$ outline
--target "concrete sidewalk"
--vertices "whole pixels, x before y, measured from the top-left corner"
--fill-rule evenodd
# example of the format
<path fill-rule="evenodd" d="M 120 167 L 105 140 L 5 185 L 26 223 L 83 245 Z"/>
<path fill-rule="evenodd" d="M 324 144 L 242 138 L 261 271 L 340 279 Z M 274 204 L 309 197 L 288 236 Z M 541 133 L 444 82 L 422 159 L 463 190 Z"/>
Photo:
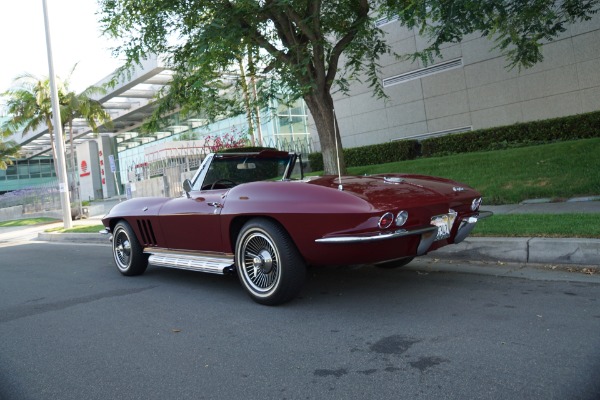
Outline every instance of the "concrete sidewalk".
<path fill-rule="evenodd" d="M 526 263 L 578 265 L 595 268 L 600 272 L 600 239 L 572 238 L 542 238 L 528 237 L 522 238 L 488 237 L 482 238 L 470 237 L 460 244 L 448 246 L 431 253 L 426 257 L 446 259 L 495 261 Z M 591 218 L 596 218 L 600 225 L 600 197 L 591 197 L 562 202 L 532 201 L 516 205 L 482 206 L 482 209 L 492 211 L 496 214 L 541 213 L 589 213 Z M 108 237 L 94 233 L 74 233 L 70 234 L 58 233 L 45 233 L 44 230 L 53 227 L 62 227 L 62 222 L 54 224 L 30 227 L 0 228 L 0 242 L 29 240 L 56 241 L 60 242 L 109 244 Z M 73 225 L 100 225 L 102 216 L 118 201 L 109 200 L 105 204 L 103 212 L 85 220 L 73 221 Z"/>
<path fill-rule="evenodd" d="M 570 199 L 563 202 L 553 202 L 549 199 L 539 199 L 526 201 L 519 204 L 492 206 L 482 205 L 482 209 L 491 211 L 495 214 L 548 214 L 571 213 L 596 213 L 600 214 L 600 196 L 590 196 Z"/>
<path fill-rule="evenodd" d="M 576 238 L 542 238 L 530 237 L 518 238 L 496 237 L 469 237 L 457 245 L 448 246 L 431 253 L 430 257 L 467 260 L 504 261 L 508 262 L 550 264 L 572 264 L 589 266 L 600 269 L 600 239 Z M 600 226 L 600 196 L 573 198 L 563 202 L 552 202 L 548 199 L 531 200 L 519 204 L 495 206 L 482 206 L 482 209 L 492 211 L 495 215 L 508 214 L 546 214 L 579 213 L 590 214 L 590 218 L 595 218 Z"/>

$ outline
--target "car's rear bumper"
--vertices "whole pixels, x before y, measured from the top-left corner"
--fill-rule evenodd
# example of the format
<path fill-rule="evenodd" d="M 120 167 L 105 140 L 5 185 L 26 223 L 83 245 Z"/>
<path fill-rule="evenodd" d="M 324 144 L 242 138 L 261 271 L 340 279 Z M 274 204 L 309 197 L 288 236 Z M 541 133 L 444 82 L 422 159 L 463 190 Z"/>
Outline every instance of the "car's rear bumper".
<path fill-rule="evenodd" d="M 475 226 L 478 220 L 482 219 L 487 218 L 494 214 L 490 211 L 480 211 L 479 213 L 473 216 L 465 218 L 460 222 L 456 235 L 455 235 L 453 243 L 457 244 L 463 241 L 471 232 Z"/>
<path fill-rule="evenodd" d="M 391 232 L 373 232 L 357 235 L 341 235 L 324 237 L 315 240 L 316 243 L 323 244 L 364 244 L 382 241 L 398 239 L 414 236 L 420 236 L 416 252 L 417 256 L 426 254 L 436 239 L 437 227 L 432 225 L 419 227 L 410 229 L 401 229 Z M 448 243 L 458 243 L 464 240 L 468 236 L 475 226 L 478 220 L 491 216 L 494 213 L 487 211 L 481 211 L 471 216 L 463 218 L 460 222 L 453 240 Z"/>
<path fill-rule="evenodd" d="M 392 232 L 388 232 L 382 233 L 378 232 L 374 233 L 369 233 L 364 235 L 348 236 L 335 236 L 316 239 L 315 242 L 320 243 L 360 243 L 384 240 L 392 239 L 414 235 L 418 235 L 437 231 L 437 227 L 433 226 L 429 226 L 410 230 L 402 229 Z"/>
<path fill-rule="evenodd" d="M 403 238 L 413 236 L 420 236 L 419 244 L 417 248 L 416 255 L 422 255 L 426 253 L 436 238 L 437 226 L 427 226 L 423 227 L 411 229 L 401 229 L 393 232 L 381 233 L 371 233 L 363 235 L 349 236 L 339 236 L 316 239 L 316 243 L 339 244 L 347 244 L 368 243 Z"/>

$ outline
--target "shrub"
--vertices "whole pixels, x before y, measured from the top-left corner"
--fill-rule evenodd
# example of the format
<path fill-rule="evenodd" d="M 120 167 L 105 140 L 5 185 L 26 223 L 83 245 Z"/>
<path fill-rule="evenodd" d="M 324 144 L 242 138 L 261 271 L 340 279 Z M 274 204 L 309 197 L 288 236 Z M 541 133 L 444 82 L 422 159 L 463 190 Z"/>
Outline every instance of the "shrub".
<path fill-rule="evenodd" d="M 414 140 L 401 140 L 397 141 L 352 148 L 343 149 L 344 158 L 347 167 L 381 164 L 391 162 L 414 159 L 418 157 L 420 153 L 420 146 L 418 141 Z M 308 155 L 309 162 L 313 171 L 320 171 L 324 169 L 322 157 L 322 153 L 316 152 Z"/>
<path fill-rule="evenodd" d="M 318 152 L 316 152 L 308 154 L 308 158 L 310 166 L 310 170 L 313 171 L 323 171 L 324 169 L 324 165 L 322 157 L 322 153 Z"/>
<path fill-rule="evenodd" d="M 350 167 L 359 166 L 380 164 L 405 160 L 409 160 L 417 158 L 420 152 L 420 146 L 417 140 L 403 140 L 379 144 L 347 149 L 344 150 L 344 154 L 346 165 Z"/>
<path fill-rule="evenodd" d="M 495 150 L 561 141 L 600 137 L 600 112 L 595 112 L 571 116 L 504 126 L 491 128 L 427 139 L 421 142 L 421 155 L 425 157 L 467 152 Z"/>
<path fill-rule="evenodd" d="M 428 157 L 459 153 L 496 150 L 562 141 L 600 137 L 600 112 L 594 112 L 564 117 L 517 124 L 448 135 L 440 137 L 427 139 L 420 142 L 413 140 L 403 140 L 353 148 L 343 149 L 347 167 L 380 164 L 397 161 L 414 159 L 418 157 Z M 312 171 L 322 171 L 324 167 L 321 152 L 308 154 Z"/>

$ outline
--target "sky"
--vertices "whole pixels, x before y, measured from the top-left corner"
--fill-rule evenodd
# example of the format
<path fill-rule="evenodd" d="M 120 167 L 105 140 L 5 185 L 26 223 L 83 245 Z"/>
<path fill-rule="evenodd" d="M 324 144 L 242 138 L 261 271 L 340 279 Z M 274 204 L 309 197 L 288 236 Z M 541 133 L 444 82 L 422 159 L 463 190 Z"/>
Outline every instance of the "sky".
<path fill-rule="evenodd" d="M 98 6 L 95 0 L 47 0 L 51 41 L 55 74 L 62 79 L 67 78 L 73 66 L 78 64 L 70 80 L 70 90 L 80 92 L 87 87 L 96 83 L 113 72 L 121 63 L 111 55 L 111 48 L 117 43 L 101 35 L 101 31 L 97 16 Z M 42 0 L 24 0 L 8 1 L 4 0 L 0 6 L 0 94 L 12 86 L 14 78 L 24 73 L 30 73 L 45 79 L 49 74 Z"/>

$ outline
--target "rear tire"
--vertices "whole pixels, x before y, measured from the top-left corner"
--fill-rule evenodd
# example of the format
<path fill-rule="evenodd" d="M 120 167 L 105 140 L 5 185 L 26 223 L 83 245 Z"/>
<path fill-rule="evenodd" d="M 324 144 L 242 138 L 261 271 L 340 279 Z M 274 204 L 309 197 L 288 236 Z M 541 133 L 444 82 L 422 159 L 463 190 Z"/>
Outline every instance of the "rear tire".
<path fill-rule="evenodd" d="M 375 264 L 376 267 L 386 269 L 390 269 L 399 268 L 405 266 L 411 262 L 414 258 L 415 257 L 406 257 L 408 258 L 404 258 L 396 260 Z"/>
<path fill-rule="evenodd" d="M 252 299 L 258 303 L 266 305 L 277 305 L 292 300 L 300 291 L 306 278 L 306 266 L 296 247 L 286 231 L 280 225 L 273 221 L 261 218 L 249 220 L 242 228 L 237 239 L 235 251 L 235 263 L 240 281 Z"/>
<path fill-rule="evenodd" d="M 134 276 L 144 273 L 148 265 L 148 255 L 143 253 L 143 249 L 129 224 L 124 221 L 117 223 L 114 229 L 112 243 L 114 259 L 116 265 L 120 273 L 127 276 Z"/>

